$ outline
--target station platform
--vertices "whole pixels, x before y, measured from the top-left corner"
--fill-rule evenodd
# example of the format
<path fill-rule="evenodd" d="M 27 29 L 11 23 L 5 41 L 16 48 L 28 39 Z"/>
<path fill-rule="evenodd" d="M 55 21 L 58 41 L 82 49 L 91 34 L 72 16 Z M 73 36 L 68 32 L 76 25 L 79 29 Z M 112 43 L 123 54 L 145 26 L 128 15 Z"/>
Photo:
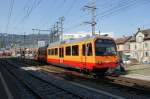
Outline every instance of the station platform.
<path fill-rule="evenodd" d="M 147 76 L 139 74 L 130 74 L 122 76 L 124 77 L 136 79 L 148 81 L 150 81 L 150 76 Z"/>

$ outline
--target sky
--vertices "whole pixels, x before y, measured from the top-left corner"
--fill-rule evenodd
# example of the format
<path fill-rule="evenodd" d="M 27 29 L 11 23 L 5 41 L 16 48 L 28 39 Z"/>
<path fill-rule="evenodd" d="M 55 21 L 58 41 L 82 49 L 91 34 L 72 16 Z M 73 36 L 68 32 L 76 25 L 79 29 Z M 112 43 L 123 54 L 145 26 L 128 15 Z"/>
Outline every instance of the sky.
<path fill-rule="evenodd" d="M 90 10 L 85 10 L 84 7 L 86 5 L 90 6 L 91 2 L 95 0 L 0 0 L 0 33 L 17 34 L 22 34 L 24 33 L 29 34 L 33 33 L 32 29 L 40 29 L 47 30 L 52 28 L 54 24 L 58 21 L 60 17 L 64 16 L 65 17 L 64 24 L 64 33 L 69 33 L 82 31 L 86 32 L 90 32 L 91 31 L 91 27 L 89 24 L 85 24 L 85 22 L 90 22 L 91 20 L 91 14 Z M 113 34 L 117 37 L 119 37 L 123 35 L 131 35 L 137 31 L 137 28 L 145 29 L 150 28 L 150 12 L 149 14 L 150 6 L 150 0 L 96 0 L 96 31 L 107 32 L 113 32 Z"/>

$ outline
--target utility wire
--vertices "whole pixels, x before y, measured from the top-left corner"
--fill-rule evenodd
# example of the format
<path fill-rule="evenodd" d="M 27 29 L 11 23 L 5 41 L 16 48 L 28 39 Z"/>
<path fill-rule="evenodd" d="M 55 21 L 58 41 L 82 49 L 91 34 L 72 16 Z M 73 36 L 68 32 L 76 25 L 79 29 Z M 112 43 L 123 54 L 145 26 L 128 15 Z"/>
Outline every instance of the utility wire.
<path fill-rule="evenodd" d="M 76 0 L 72 0 L 74 1 L 70 4 L 70 6 L 65 14 L 65 16 L 66 18 L 68 14 L 69 15 L 72 9 L 73 9 L 76 2 Z"/>
<path fill-rule="evenodd" d="M 102 17 L 101 18 L 112 15 L 114 14 L 114 15 L 119 14 L 116 12 L 124 11 L 122 10 L 128 9 L 132 7 L 134 7 L 138 5 L 139 4 L 143 4 L 140 2 L 136 2 L 139 0 L 135 0 L 135 1 L 122 6 L 115 9 L 109 11 L 98 16 Z M 116 13 L 117 14 L 115 14 L 115 13 Z"/>
<path fill-rule="evenodd" d="M 32 0 L 27 0 L 25 4 L 21 10 L 20 9 L 19 15 L 23 15 L 21 14 L 23 13 L 28 12 L 29 8 L 28 6 L 30 5 L 28 5 L 31 1 Z M 15 30 L 17 27 L 16 26 L 20 23 L 18 22 L 16 22 L 14 26 Z M 19 17 L 20 17 L 21 16 L 19 16 Z M 18 19 L 18 21 L 19 21 L 19 20 Z"/>
<path fill-rule="evenodd" d="M 29 8 L 27 8 L 29 3 L 30 3 L 31 0 L 27 0 L 23 8 L 23 12 L 24 11 L 27 9 Z"/>
<path fill-rule="evenodd" d="M 10 0 L 10 6 L 9 11 L 8 18 L 6 26 L 6 34 L 8 31 L 9 27 L 12 14 L 14 5 L 14 0 Z"/>
<path fill-rule="evenodd" d="M 28 9 L 26 13 L 20 21 L 19 23 L 18 21 L 18 24 L 16 26 L 22 23 L 22 25 L 25 21 L 26 20 L 27 20 L 34 10 L 41 4 L 43 0 L 37 0 L 39 1 L 35 0 L 34 0 L 31 7 L 28 7 Z"/>
<path fill-rule="evenodd" d="M 107 13 L 108 15 L 112 13 L 110 12 L 113 12 L 114 10 L 114 12 L 118 10 L 122 10 L 123 8 L 131 6 L 131 4 L 135 3 L 136 0 L 126 0 L 122 1 L 122 0 L 119 2 L 114 6 L 113 6 L 109 9 L 100 13 L 95 16 L 98 16 L 105 17 Z M 66 29 L 66 31 L 76 28 L 80 27 L 81 25 L 82 24 L 77 24 L 71 27 Z M 103 4 L 109 3 L 107 2 Z M 114 5 L 114 1 L 113 4 Z M 116 3 L 116 2 L 115 1 L 115 3 Z"/>
<path fill-rule="evenodd" d="M 65 29 L 65 32 L 69 31 L 73 29 L 78 28 L 84 25 L 83 23 L 80 23 L 76 24 L 72 26 Z"/>
<path fill-rule="evenodd" d="M 56 9 L 59 10 L 63 8 L 66 2 L 66 0 L 63 0 L 63 2 L 61 2 L 60 4 L 58 4 L 58 7 L 56 6 L 57 8 L 54 7 L 53 9 Z M 56 14 L 56 15 L 52 14 L 53 16 L 52 15 L 50 20 L 53 20 L 55 18 L 61 17 Z M 42 24 L 42 26 L 44 26 L 49 23 L 49 21 L 47 21 Z M 55 4 L 56 4 L 56 1 L 55 1 Z M 58 8 L 59 8 L 59 9 Z M 50 17 L 50 16 L 49 16 Z"/>
<path fill-rule="evenodd" d="M 31 7 L 32 8 L 27 8 L 30 10 L 28 10 L 26 15 L 22 18 L 22 21 L 26 20 L 31 14 L 32 13 L 35 8 L 36 10 L 36 7 L 38 7 L 42 1 L 43 0 L 37 0 L 39 1 L 35 0 L 34 1 Z"/>
<path fill-rule="evenodd" d="M 65 29 L 65 32 L 67 32 L 73 29 L 78 28 L 85 25 L 86 24 L 82 22 L 77 24 L 76 24 L 72 26 Z M 69 14 L 72 9 L 69 9 L 73 6 L 74 6 L 77 1 L 75 0 L 74 0 L 71 5 L 67 12 Z M 80 15 L 80 17 L 81 17 L 81 16 Z"/>
<path fill-rule="evenodd" d="M 131 3 L 136 1 L 137 0 L 131 1 L 133 0 L 125 0 L 120 2 L 116 5 L 111 7 L 111 8 L 104 11 L 96 15 L 97 16 L 102 15 L 106 13 L 108 13 L 114 10 L 121 8 L 121 7 L 129 5 Z"/>
<path fill-rule="evenodd" d="M 109 16 L 111 17 L 117 14 L 119 14 L 118 12 L 123 12 L 123 10 L 125 10 L 131 8 L 131 7 L 133 8 L 133 7 L 137 7 L 138 5 L 142 4 L 142 2 L 143 2 L 144 4 L 150 3 L 150 2 L 147 2 L 146 0 L 144 0 L 144 2 L 143 1 L 140 2 L 141 1 L 135 0 L 135 2 L 131 2 L 131 3 L 129 3 L 121 7 L 119 7 L 118 8 L 111 11 L 111 10 L 106 13 L 101 14 L 101 16 L 99 15 L 99 17 L 101 17 L 101 18 L 105 18 Z M 137 1 L 138 1 L 138 2 Z M 145 3 L 144 3 L 145 2 Z M 98 21 L 99 21 L 99 20 Z"/>

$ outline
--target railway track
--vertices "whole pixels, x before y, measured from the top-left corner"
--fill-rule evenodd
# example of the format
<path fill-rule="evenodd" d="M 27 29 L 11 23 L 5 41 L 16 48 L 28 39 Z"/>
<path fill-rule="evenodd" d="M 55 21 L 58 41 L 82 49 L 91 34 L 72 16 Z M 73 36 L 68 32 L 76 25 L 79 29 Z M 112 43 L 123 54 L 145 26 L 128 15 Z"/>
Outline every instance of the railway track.
<path fill-rule="evenodd" d="M 27 86 L 22 83 L 17 79 L 19 78 L 17 78 L 5 68 L 1 68 L 3 67 L 0 68 L 3 73 L 3 75 L 4 73 L 6 78 L 7 76 L 7 82 L 11 81 L 10 80 L 14 82 L 10 84 L 9 83 L 9 87 L 12 87 L 13 84 L 13 89 L 8 89 L 12 91 L 10 92 L 14 92 L 12 94 L 13 98 L 10 99 L 40 99 L 37 95 L 32 92 L 33 91 L 28 88 L 27 87 Z M 2 65 L 4 65 L 3 63 Z"/>
<path fill-rule="evenodd" d="M 150 83 L 149 81 L 145 81 L 137 79 L 128 78 L 123 76 L 113 77 L 115 76 L 105 76 L 105 78 L 101 78 L 105 80 L 105 83 L 107 83 L 107 80 L 111 80 L 113 82 L 109 82 L 109 83 L 117 85 L 120 85 L 132 88 L 134 90 L 144 91 L 149 93 L 150 91 Z M 66 75 L 70 77 L 76 77 L 74 78 L 78 77 L 76 78 L 90 79 L 88 80 L 92 79 L 93 80 L 94 78 L 94 81 L 99 82 L 99 79 L 96 79 L 92 76 L 87 74 L 83 74 L 79 72 L 74 71 L 66 69 L 66 68 L 59 67 L 51 65 L 39 64 L 42 65 L 40 68 L 40 70 L 51 73 L 56 74 L 61 76 L 63 75 L 67 76 Z M 33 66 L 32 62 L 33 61 L 34 65 L 39 63 L 33 60 L 27 60 L 25 61 L 24 62 L 24 63 L 31 66 L 32 64 Z"/>
<path fill-rule="evenodd" d="M 101 87 L 105 86 L 109 86 L 111 90 L 112 86 L 114 89 L 118 89 L 123 91 L 123 96 L 127 96 L 124 94 L 124 90 L 125 92 L 130 97 L 142 97 L 138 99 L 148 99 L 150 98 L 145 98 L 145 96 L 148 97 L 149 97 L 150 91 L 150 82 L 140 80 L 136 79 L 133 79 L 121 76 L 119 77 L 106 76 L 106 77 L 100 79 L 96 79 L 88 75 L 79 73 L 75 71 L 73 71 L 67 70 L 63 68 L 60 68 L 56 66 L 52 66 L 52 67 L 48 65 L 41 65 L 40 69 L 41 68 L 42 68 L 41 70 L 48 73 L 60 76 L 65 75 L 66 77 L 66 75 L 70 77 L 72 78 L 70 79 L 69 79 L 88 86 L 92 86 L 93 88 L 97 88 L 97 86 L 99 86 L 104 85 Z M 29 65 L 29 64 L 32 65 L 32 60 L 30 63 L 30 60 L 28 60 L 24 62 Z M 67 75 L 66 72 L 66 71 L 67 71 Z M 106 89 L 105 87 L 104 90 Z M 108 89 L 107 91 L 109 91 Z M 113 91 L 112 92 L 113 94 Z M 134 96 L 133 95 L 134 93 Z M 144 95 L 144 98 L 143 97 Z"/>
<path fill-rule="evenodd" d="M 122 76 L 116 76 L 118 77 L 112 76 L 105 76 L 104 80 L 105 79 L 112 80 L 113 82 L 111 83 L 116 84 L 117 84 L 133 88 L 134 90 L 134 88 L 139 90 L 146 91 L 150 92 L 150 82 L 148 81 L 141 80 L 137 79 L 129 78 Z M 67 74 L 72 76 L 77 77 L 88 79 L 95 78 L 92 76 L 87 74 L 83 74 L 75 71 L 68 70 L 68 69 L 55 66 L 51 65 L 53 66 L 47 65 L 45 65 L 41 67 L 41 70 L 52 73 L 56 74 L 60 74 L 63 75 L 63 74 L 67 75 Z M 33 59 L 32 61 L 28 60 L 27 61 L 29 62 L 25 62 L 25 64 L 29 65 L 33 65 L 32 64 Z M 35 62 L 34 62 L 34 64 L 39 64 Z M 99 79 L 94 79 L 97 80 Z"/>
<path fill-rule="evenodd" d="M 124 98 L 117 96 L 105 93 L 96 92 L 95 90 L 92 90 L 88 88 L 83 88 L 83 86 L 79 86 L 69 83 L 66 81 L 53 76 L 54 75 L 49 75 L 42 73 L 35 71 L 37 72 L 31 71 L 27 71 L 20 69 L 20 65 L 22 65 L 11 61 L 5 60 L 5 63 L 3 60 L 3 65 L 5 65 L 6 69 L 21 82 L 31 91 L 32 91 L 33 94 L 40 99 L 111 99 L 116 99 L 120 98 L 124 99 Z"/>
<path fill-rule="evenodd" d="M 91 82 L 92 81 L 93 83 L 106 84 L 118 87 L 120 87 L 132 90 L 136 92 L 148 94 L 150 94 L 150 83 L 149 81 L 145 81 L 137 79 L 128 78 L 123 76 L 117 77 L 110 76 L 106 76 L 103 78 L 104 77 L 97 79 L 96 79 L 92 76 L 84 74 L 83 74 L 76 72 L 72 71 L 68 71 L 56 69 L 55 68 L 55 71 L 53 67 L 43 67 L 39 70 L 49 73 L 56 74 L 59 76 L 61 76 L 68 80 L 81 79 L 83 79 Z M 56 68 L 58 68 L 57 66 Z"/>

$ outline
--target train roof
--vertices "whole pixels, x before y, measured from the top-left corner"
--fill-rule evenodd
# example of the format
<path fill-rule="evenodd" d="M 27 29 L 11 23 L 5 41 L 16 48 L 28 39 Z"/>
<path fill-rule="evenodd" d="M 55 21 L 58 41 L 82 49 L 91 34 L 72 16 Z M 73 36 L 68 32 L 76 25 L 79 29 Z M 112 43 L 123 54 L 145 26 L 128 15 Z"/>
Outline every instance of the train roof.
<path fill-rule="evenodd" d="M 46 46 L 40 47 L 37 49 L 45 49 L 49 46 L 47 44 Z"/>
<path fill-rule="evenodd" d="M 60 42 L 56 42 L 49 44 L 48 48 L 49 47 L 54 47 L 60 45 L 73 43 L 77 43 L 87 41 L 91 41 L 91 40 L 99 38 L 100 39 L 112 39 L 112 38 L 104 36 L 94 36 L 90 37 L 86 37 L 82 38 L 74 39 L 65 40 Z"/>

